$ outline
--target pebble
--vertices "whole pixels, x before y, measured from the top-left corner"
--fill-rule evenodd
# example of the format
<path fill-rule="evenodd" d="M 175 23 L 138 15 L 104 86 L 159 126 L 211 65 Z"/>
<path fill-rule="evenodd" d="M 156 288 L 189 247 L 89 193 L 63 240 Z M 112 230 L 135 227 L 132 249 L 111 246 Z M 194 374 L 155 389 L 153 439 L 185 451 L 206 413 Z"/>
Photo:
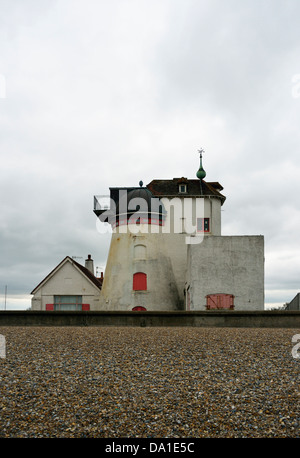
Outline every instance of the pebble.
<path fill-rule="evenodd" d="M 88 438 L 113 437 L 176 438 L 251 438 L 255 437 L 286 438 L 299 438 L 300 414 L 300 360 L 292 357 L 292 336 L 300 332 L 295 329 L 246 328 L 131 327 L 0 327 L 0 332 L 6 339 L 6 358 L 0 358 L 0 438 Z"/>

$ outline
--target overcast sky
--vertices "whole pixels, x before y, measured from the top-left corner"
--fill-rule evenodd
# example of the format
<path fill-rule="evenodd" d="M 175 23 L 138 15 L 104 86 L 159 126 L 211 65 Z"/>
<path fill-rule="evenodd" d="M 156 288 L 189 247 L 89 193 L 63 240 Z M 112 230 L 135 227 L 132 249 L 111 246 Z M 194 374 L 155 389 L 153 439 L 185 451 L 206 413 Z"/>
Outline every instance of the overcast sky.
<path fill-rule="evenodd" d="M 207 181 L 219 181 L 227 198 L 222 211 L 222 235 L 265 235 L 265 302 L 268 307 L 289 302 L 300 289 L 300 154 L 300 0 L 0 0 L 0 249 L 0 309 L 4 309 L 4 292 L 7 284 L 7 309 L 30 308 L 30 292 L 66 255 L 75 256 L 80 263 L 90 254 L 99 270 L 105 266 L 111 235 L 98 233 L 93 208 L 93 195 L 108 193 L 109 186 L 137 186 L 141 179 L 146 185 L 153 179 L 170 179 L 183 176 L 194 179 L 199 163 L 198 148 L 204 148 L 203 162 Z"/>

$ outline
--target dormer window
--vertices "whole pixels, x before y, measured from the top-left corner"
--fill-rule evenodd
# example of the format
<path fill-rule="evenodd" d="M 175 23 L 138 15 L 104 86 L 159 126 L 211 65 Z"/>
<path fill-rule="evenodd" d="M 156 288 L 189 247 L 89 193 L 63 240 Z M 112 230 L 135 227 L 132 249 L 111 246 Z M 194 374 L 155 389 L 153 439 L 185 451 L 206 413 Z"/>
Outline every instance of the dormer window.
<path fill-rule="evenodd" d="M 185 184 L 179 184 L 179 193 L 186 193 L 187 191 L 187 185 Z"/>

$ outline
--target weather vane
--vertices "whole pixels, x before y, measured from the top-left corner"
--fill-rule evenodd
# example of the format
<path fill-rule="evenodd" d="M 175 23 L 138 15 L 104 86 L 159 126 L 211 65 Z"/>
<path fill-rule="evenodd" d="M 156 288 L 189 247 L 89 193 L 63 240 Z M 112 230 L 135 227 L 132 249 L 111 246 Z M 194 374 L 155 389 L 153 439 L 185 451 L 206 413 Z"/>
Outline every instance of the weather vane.
<path fill-rule="evenodd" d="M 206 173 L 204 169 L 203 170 L 202 161 L 202 153 L 206 152 L 204 151 L 202 147 L 198 152 L 200 155 L 200 166 L 198 171 L 196 175 L 200 180 L 204 179 L 206 175 Z"/>

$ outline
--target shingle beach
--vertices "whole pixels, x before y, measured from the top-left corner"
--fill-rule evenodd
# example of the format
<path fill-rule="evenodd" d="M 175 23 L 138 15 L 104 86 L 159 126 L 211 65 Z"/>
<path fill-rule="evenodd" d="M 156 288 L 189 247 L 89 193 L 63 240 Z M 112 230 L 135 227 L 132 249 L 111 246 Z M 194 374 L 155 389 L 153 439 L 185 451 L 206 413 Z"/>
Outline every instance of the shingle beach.
<path fill-rule="evenodd" d="M 204 438 L 279 437 L 299 438 L 300 408 L 300 360 L 292 357 L 292 338 L 300 329 L 159 327 L 155 328 L 123 327 L 0 327 L 0 334 L 6 337 L 6 357 L 0 359 L 0 437 L 19 438 L 70 438 L 131 437 Z"/>

